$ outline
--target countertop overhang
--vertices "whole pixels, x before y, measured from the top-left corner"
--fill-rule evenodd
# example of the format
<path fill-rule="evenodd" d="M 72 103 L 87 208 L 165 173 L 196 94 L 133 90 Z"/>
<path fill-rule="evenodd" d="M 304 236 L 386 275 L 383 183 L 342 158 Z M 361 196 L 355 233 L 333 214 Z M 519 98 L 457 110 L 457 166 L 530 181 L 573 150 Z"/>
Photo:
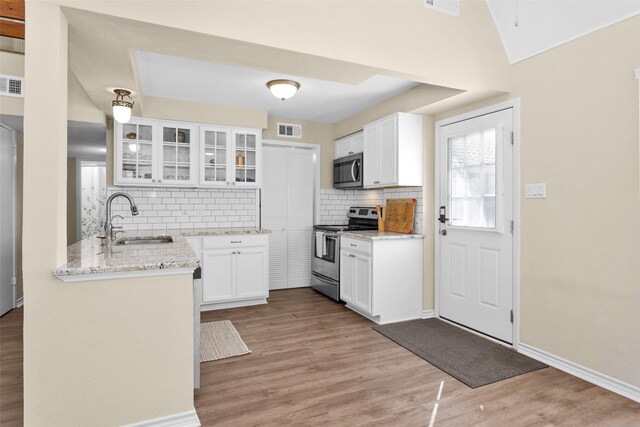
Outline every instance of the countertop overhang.
<path fill-rule="evenodd" d="M 368 240 L 389 240 L 412 239 L 424 239 L 424 235 L 418 234 L 412 234 L 392 232 L 385 231 L 371 230 L 357 230 L 352 231 L 343 231 L 338 233 L 344 237 Z"/>
<path fill-rule="evenodd" d="M 173 243 L 165 243 L 141 245 L 119 245 L 113 244 L 110 248 L 101 244 L 101 240 L 95 236 L 84 239 L 69 246 L 67 250 L 67 263 L 53 270 L 53 275 L 63 281 L 67 282 L 178 274 L 190 274 L 201 265 L 198 257 L 191 248 L 185 237 L 227 235 L 256 234 L 268 234 L 270 230 L 254 228 L 205 228 L 203 229 L 169 230 L 161 232 L 148 230 L 125 233 L 118 238 L 172 236 Z"/>

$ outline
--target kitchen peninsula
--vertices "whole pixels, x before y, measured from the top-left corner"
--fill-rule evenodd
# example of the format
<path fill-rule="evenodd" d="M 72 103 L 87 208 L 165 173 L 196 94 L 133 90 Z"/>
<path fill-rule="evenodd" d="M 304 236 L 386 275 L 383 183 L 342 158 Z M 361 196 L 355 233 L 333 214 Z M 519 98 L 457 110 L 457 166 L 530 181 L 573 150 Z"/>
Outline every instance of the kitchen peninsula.
<path fill-rule="evenodd" d="M 150 231 L 126 232 L 118 237 L 110 247 L 103 246 L 97 236 L 84 239 L 67 247 L 67 263 L 53 270 L 53 275 L 62 281 L 63 291 L 72 294 L 83 306 L 78 309 L 77 324 L 89 325 L 78 329 L 72 338 L 74 351 L 83 353 L 81 359 L 87 364 L 78 368 L 88 373 L 77 377 L 72 387 L 83 387 L 85 383 L 100 384 L 103 395 L 118 395 L 121 408 L 129 408 L 131 414 L 137 413 L 136 402 L 139 395 L 153 393 L 153 406 L 157 406 L 155 413 L 181 414 L 182 419 L 194 425 L 198 422 L 193 402 L 193 388 L 199 383 L 199 326 L 201 289 L 194 289 L 193 272 L 200 267 L 200 260 L 187 240 L 205 236 L 226 238 L 233 236 L 235 241 L 246 235 L 264 235 L 270 231 L 253 228 L 213 228 L 209 229 L 173 230 L 157 235 Z M 136 378 L 135 384 L 122 390 L 121 385 L 129 378 Z M 119 423 L 115 418 L 105 421 L 105 425 Z M 97 401 L 87 405 L 100 405 Z"/>

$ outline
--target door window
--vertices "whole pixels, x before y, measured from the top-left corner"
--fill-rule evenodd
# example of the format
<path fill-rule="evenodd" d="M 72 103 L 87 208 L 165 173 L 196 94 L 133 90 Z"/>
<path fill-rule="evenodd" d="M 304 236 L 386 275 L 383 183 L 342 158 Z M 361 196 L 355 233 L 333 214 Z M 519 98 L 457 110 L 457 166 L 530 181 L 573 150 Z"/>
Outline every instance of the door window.
<path fill-rule="evenodd" d="M 452 226 L 491 229 L 496 229 L 496 189 L 497 185 L 496 168 L 496 159 L 497 131 L 495 127 L 456 136 L 448 139 L 448 177 L 450 216 L 449 224 Z"/>

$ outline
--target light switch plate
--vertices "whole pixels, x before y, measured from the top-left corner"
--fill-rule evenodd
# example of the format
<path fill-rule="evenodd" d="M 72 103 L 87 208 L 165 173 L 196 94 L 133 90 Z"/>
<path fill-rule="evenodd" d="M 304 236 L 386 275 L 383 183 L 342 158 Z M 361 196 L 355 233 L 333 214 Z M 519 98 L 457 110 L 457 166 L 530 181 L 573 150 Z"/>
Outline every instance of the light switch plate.
<path fill-rule="evenodd" d="M 532 199 L 537 199 L 546 198 L 546 183 L 536 183 L 532 184 L 525 184 L 525 198 Z"/>

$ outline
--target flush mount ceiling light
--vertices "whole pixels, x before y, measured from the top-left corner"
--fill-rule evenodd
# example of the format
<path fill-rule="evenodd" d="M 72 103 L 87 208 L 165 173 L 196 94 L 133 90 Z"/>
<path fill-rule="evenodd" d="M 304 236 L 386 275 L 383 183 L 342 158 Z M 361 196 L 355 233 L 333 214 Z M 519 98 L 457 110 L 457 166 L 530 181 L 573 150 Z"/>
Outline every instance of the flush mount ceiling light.
<path fill-rule="evenodd" d="M 113 116 L 116 121 L 120 123 L 126 123 L 130 120 L 131 116 L 132 110 L 134 103 L 130 96 L 131 95 L 131 91 L 123 89 L 113 89 L 116 95 L 116 99 L 112 101 Z M 129 101 L 125 100 L 125 97 L 129 99 Z"/>
<path fill-rule="evenodd" d="M 300 83 L 290 80 L 272 80 L 267 83 L 267 86 L 270 90 L 273 95 L 278 98 L 284 101 L 294 96 L 300 87 Z"/>

